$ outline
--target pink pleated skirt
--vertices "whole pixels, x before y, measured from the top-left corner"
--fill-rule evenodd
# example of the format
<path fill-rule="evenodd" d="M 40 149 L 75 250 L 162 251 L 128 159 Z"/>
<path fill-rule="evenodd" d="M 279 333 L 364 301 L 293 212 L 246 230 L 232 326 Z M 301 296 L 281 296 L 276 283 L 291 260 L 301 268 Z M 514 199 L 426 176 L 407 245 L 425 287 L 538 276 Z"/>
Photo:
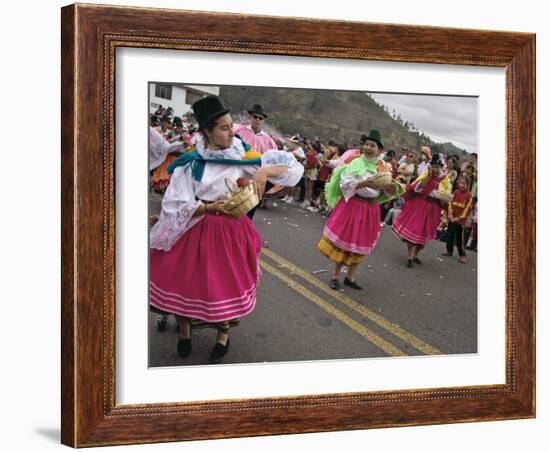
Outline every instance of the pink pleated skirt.
<path fill-rule="evenodd" d="M 262 242 L 258 232 L 249 218 L 245 215 L 238 219 L 222 216 L 208 215 L 185 233 L 168 252 L 150 248 L 150 304 L 163 311 L 211 323 L 217 323 L 242 317 L 253 311 L 256 303 L 256 290 L 260 275 L 258 260 Z"/>
<path fill-rule="evenodd" d="M 346 202 L 343 197 L 339 200 L 331 214 L 324 229 L 323 235 L 333 244 L 340 249 L 352 253 L 367 255 L 371 253 L 375 246 L 380 236 L 380 208 L 377 203 L 359 199 L 352 197 Z"/>
<path fill-rule="evenodd" d="M 392 227 L 395 233 L 402 239 L 413 244 L 424 246 L 430 240 L 436 239 L 437 235 L 437 228 L 440 222 L 441 206 L 436 200 L 418 197 L 405 201 L 399 214 L 393 223 Z"/>

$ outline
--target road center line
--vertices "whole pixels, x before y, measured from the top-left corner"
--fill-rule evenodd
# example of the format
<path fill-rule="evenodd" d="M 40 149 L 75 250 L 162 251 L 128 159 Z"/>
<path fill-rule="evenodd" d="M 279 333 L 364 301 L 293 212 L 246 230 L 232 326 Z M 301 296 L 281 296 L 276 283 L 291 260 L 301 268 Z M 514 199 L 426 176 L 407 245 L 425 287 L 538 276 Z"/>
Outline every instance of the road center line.
<path fill-rule="evenodd" d="M 441 351 L 430 345 L 401 328 L 398 324 L 393 323 L 342 293 L 331 289 L 326 284 L 272 251 L 266 248 L 262 248 L 262 254 L 270 258 L 281 266 L 288 269 L 290 272 L 299 276 L 314 286 L 333 297 L 351 309 L 375 323 L 403 341 L 424 353 L 430 355 L 434 355 L 441 354 Z"/>
<path fill-rule="evenodd" d="M 295 281 L 266 262 L 262 260 L 260 262 L 261 267 L 285 283 L 291 288 L 312 302 L 331 315 L 345 324 L 350 328 L 365 338 L 390 356 L 407 356 L 404 352 L 379 336 L 327 302 L 322 299 L 317 295 Z"/>

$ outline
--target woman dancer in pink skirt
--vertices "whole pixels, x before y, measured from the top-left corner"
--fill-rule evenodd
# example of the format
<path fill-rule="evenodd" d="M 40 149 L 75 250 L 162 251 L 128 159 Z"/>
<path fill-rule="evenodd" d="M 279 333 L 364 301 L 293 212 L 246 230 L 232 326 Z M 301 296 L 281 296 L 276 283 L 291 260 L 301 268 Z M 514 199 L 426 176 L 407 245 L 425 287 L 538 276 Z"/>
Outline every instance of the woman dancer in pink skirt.
<path fill-rule="evenodd" d="M 256 290 L 260 275 L 258 259 L 262 241 L 251 220 L 246 215 L 236 218 L 229 216 L 224 206 L 229 194 L 225 178 L 236 181 L 240 178 L 251 179 L 260 198 L 268 178 L 274 184 L 293 186 L 301 179 L 303 168 L 291 154 L 275 150 L 266 152 L 262 157 L 254 160 L 243 160 L 245 153 L 243 142 L 234 136 L 231 115 L 217 96 L 208 96 L 193 104 L 193 111 L 199 123 L 200 134 L 196 141 L 197 151 L 181 155 L 169 168 L 172 178 L 163 199 L 159 221 L 152 228 L 150 238 L 150 304 L 156 309 L 176 315 L 179 326 L 178 354 L 184 359 L 191 354 L 191 326 L 199 321 L 218 328 L 216 343 L 210 357 L 211 362 L 219 362 L 228 351 L 230 323 L 252 312 L 256 303 Z"/>
<path fill-rule="evenodd" d="M 335 290 L 340 289 L 339 275 L 343 266 L 348 266 L 348 273 L 344 280 L 345 285 L 357 290 L 363 289 L 355 280 L 355 271 L 364 257 L 372 252 L 380 235 L 380 209 L 379 204 L 386 202 L 403 192 L 403 188 L 396 181 L 384 191 L 375 188 L 371 178 L 378 173 L 391 172 L 391 167 L 381 159 L 383 144 L 380 132 L 376 130 L 372 130 L 361 148 L 361 156 L 355 159 L 350 163 L 336 169 L 325 187 L 327 205 L 334 208 L 324 229 L 323 236 L 318 245 L 318 249 L 335 264 L 330 283 L 330 287 Z"/>
<path fill-rule="evenodd" d="M 408 254 L 407 267 L 412 267 L 413 262 L 417 264 L 422 263 L 418 255 L 428 241 L 436 239 L 438 226 L 440 222 L 440 216 L 443 202 L 438 199 L 438 192 L 442 192 L 450 196 L 451 185 L 447 176 L 443 172 L 445 165 L 443 158 L 438 154 L 433 154 L 428 170 L 419 176 L 414 182 L 407 186 L 406 192 L 403 196 L 404 202 L 400 213 L 395 220 L 392 227 L 397 236 L 407 243 Z"/>

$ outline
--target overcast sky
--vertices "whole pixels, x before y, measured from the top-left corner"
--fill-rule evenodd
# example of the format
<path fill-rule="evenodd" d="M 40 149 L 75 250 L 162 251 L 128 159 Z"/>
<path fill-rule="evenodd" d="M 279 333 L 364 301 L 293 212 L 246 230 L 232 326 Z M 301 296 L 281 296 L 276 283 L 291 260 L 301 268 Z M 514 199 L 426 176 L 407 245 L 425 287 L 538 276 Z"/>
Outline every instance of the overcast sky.
<path fill-rule="evenodd" d="M 477 98 L 469 97 L 421 95 L 369 93 L 378 103 L 387 106 L 390 112 L 394 109 L 400 114 L 403 121 L 410 121 L 422 132 L 436 142 L 451 142 L 460 148 L 464 149 L 468 152 L 480 152 L 477 148 Z"/>

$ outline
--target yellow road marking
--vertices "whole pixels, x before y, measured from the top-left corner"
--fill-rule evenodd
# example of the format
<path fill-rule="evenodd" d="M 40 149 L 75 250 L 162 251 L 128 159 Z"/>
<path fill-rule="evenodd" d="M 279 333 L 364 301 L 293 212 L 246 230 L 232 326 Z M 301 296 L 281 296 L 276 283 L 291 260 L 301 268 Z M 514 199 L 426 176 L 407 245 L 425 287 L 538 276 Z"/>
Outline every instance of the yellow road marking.
<path fill-rule="evenodd" d="M 400 339 L 422 352 L 429 355 L 433 355 L 442 354 L 439 350 L 404 330 L 398 325 L 389 321 L 342 293 L 331 289 L 321 281 L 277 254 L 269 249 L 263 248 L 262 253 L 267 256 L 292 273 L 297 275 L 324 292 L 335 298 L 349 308 L 355 311 L 383 328 Z"/>
<path fill-rule="evenodd" d="M 262 259 L 260 262 L 261 267 L 285 283 L 293 289 L 337 319 L 344 323 L 350 328 L 368 340 L 381 350 L 392 356 L 407 356 L 404 352 L 365 327 L 330 304 L 322 299 L 320 297 L 264 261 Z"/>

